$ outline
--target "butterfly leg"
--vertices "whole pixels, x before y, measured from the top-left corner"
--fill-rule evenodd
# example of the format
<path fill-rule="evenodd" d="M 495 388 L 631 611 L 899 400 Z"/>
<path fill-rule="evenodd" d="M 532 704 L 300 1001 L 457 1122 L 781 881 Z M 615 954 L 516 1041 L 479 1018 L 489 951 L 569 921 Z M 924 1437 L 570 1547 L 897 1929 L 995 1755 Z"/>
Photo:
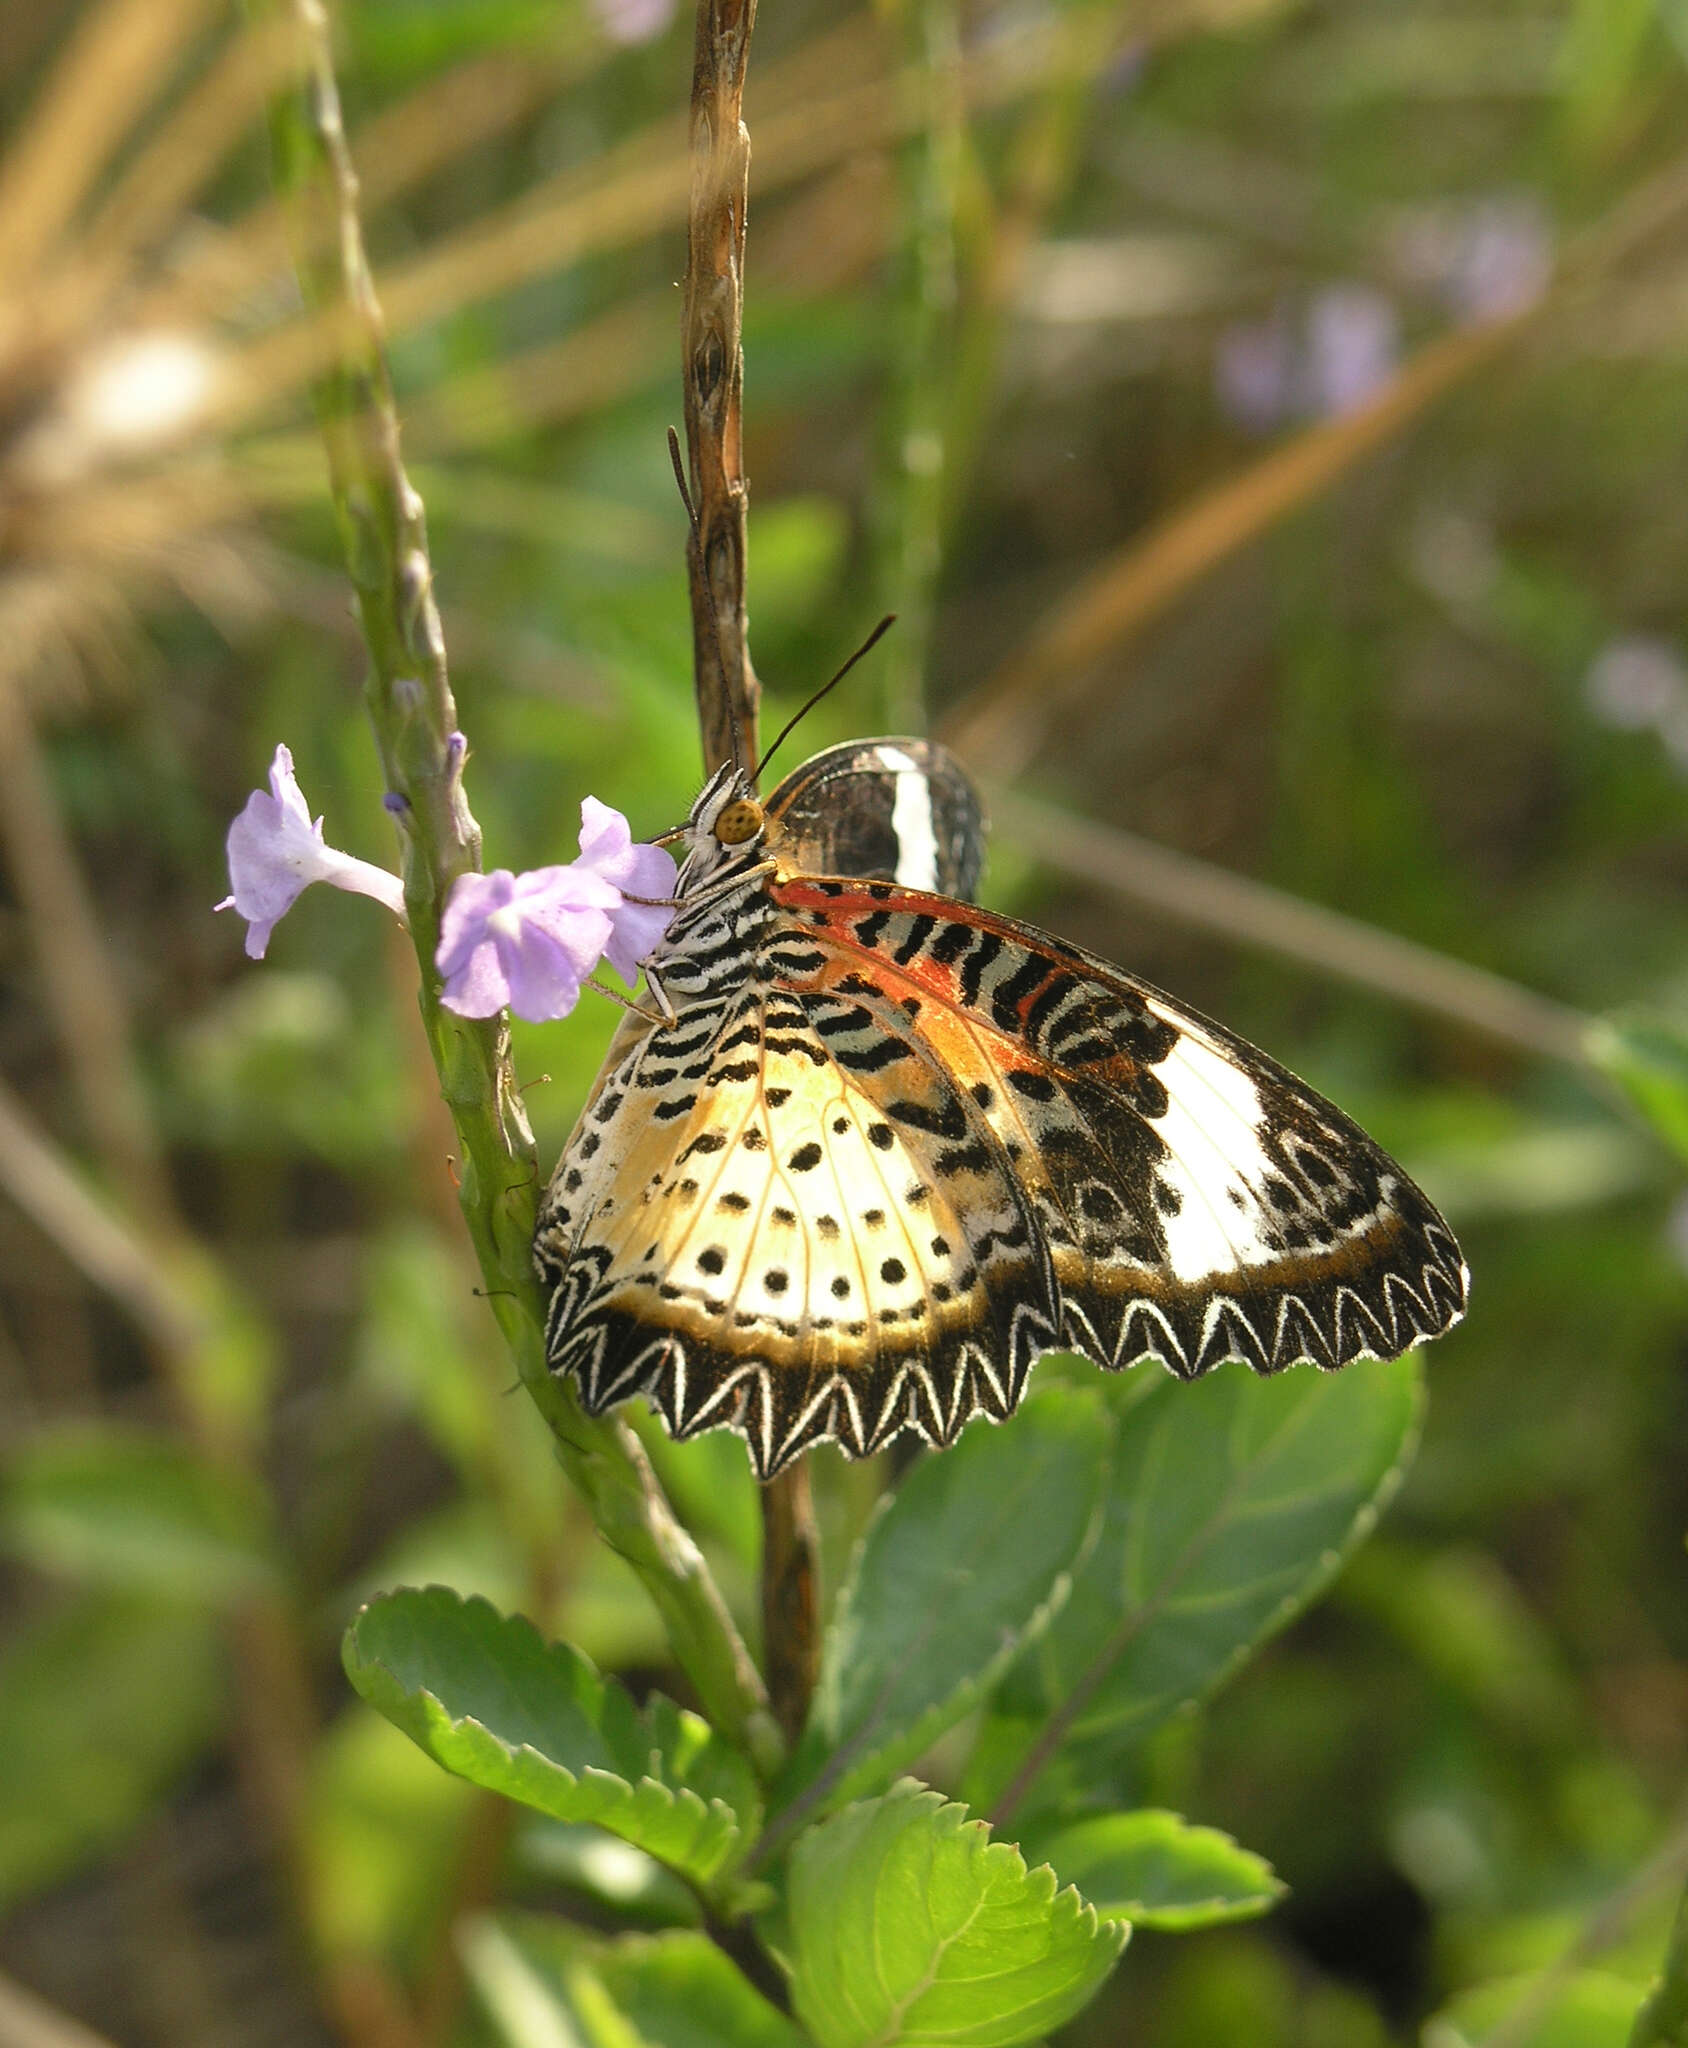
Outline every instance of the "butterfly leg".
<path fill-rule="evenodd" d="M 676 1020 L 678 1012 L 662 981 L 660 972 L 650 960 L 642 963 L 648 992 L 661 1014 L 659 1020 L 662 1024 L 671 1024 Z"/>

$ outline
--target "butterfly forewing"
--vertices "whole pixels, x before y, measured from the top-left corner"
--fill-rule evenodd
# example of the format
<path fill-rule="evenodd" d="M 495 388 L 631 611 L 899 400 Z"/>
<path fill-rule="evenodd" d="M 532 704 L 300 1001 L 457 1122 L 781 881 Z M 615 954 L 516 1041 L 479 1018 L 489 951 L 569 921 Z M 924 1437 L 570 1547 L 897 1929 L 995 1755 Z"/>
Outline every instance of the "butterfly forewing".
<path fill-rule="evenodd" d="M 552 1293 L 549 1349 L 593 1410 L 646 1393 L 678 1435 L 727 1423 L 742 1429 L 763 1477 L 821 1436 L 861 1454 L 904 1427 L 943 1443 L 974 1413 L 1007 1414 L 1040 1352 L 1070 1347 L 1113 1369 L 1153 1356 L 1184 1376 L 1234 1356 L 1265 1372 L 1306 1356 L 1325 1366 L 1398 1351 L 1458 1319 L 1465 1273 L 1454 1239 L 1427 1199 L 1349 1119 L 1252 1047 L 1059 939 L 947 898 L 876 882 L 787 874 L 762 887 L 736 979 L 626 1049 L 607 1074 L 562 1159 L 543 1213 L 537 1256 Z"/>

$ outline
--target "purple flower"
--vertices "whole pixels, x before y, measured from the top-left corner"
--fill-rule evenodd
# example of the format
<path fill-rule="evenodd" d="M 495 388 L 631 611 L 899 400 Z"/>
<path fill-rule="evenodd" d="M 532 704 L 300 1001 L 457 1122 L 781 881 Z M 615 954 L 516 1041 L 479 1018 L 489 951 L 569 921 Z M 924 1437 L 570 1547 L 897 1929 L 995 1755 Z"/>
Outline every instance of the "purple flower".
<path fill-rule="evenodd" d="M 619 44 L 630 45 L 651 41 L 667 28 L 675 13 L 676 0 L 594 0 L 594 10 L 608 39 Z"/>
<path fill-rule="evenodd" d="M 590 796 L 582 802 L 581 855 L 575 862 L 516 875 L 506 870 L 460 876 L 447 905 L 435 961 L 445 981 L 441 1002 L 464 1016 L 487 1016 L 506 1006 L 530 1021 L 549 1021 L 569 1014 L 600 957 L 606 957 L 630 987 L 636 981 L 640 961 L 654 950 L 673 913 L 670 902 L 635 903 L 624 896 L 671 898 L 676 866 L 663 849 L 634 843 L 625 817 Z"/>
<path fill-rule="evenodd" d="M 486 1017 L 507 1006 L 529 1021 L 549 1021 L 569 1014 L 577 1003 L 583 983 L 610 941 L 620 894 L 612 884 L 576 863 L 517 874 L 505 869 L 460 875 L 447 902 L 435 962 L 444 979 L 443 1005 L 465 1016 Z"/>
<path fill-rule="evenodd" d="M 1397 316 L 1390 298 L 1367 284 L 1345 283 L 1323 287 L 1297 312 L 1280 305 L 1264 320 L 1233 325 L 1219 337 L 1214 364 L 1215 393 L 1222 408 L 1240 427 L 1264 434 L 1292 421 L 1345 415 L 1368 403 L 1395 373 L 1398 356 Z"/>
<path fill-rule="evenodd" d="M 1316 416 L 1343 416 L 1364 406 L 1394 376 L 1398 357 L 1398 331 L 1395 307 L 1384 294 L 1367 285 L 1346 284 L 1327 287 L 1316 294 L 1308 310 L 1305 408 Z"/>
<path fill-rule="evenodd" d="M 402 886 L 396 875 L 324 845 L 321 818 L 313 822 L 295 777 L 290 749 L 278 744 L 269 770 L 270 792 L 254 791 L 228 831 L 227 848 L 232 893 L 214 908 L 233 908 L 249 922 L 244 949 L 251 958 L 263 958 L 274 927 L 308 885 L 318 880 L 377 899 L 402 919 L 404 912 Z"/>
<path fill-rule="evenodd" d="M 1296 343 L 1280 310 L 1264 321 L 1233 324 L 1219 338 L 1214 367 L 1216 393 L 1223 410 L 1239 425 L 1254 433 L 1269 433 L 1289 416 L 1296 406 Z"/>
<path fill-rule="evenodd" d="M 603 950 L 606 958 L 630 987 L 636 982 L 639 963 L 655 949 L 672 916 L 671 902 L 677 869 L 671 856 L 661 847 L 633 843 L 626 817 L 589 795 L 582 801 L 579 866 L 602 877 L 624 895 L 612 916 L 612 934 Z M 627 897 L 657 899 L 653 902 L 629 901 Z"/>
<path fill-rule="evenodd" d="M 1434 293 L 1460 321 L 1474 323 L 1505 318 L 1526 310 L 1539 299 L 1551 281 L 1554 262 L 1552 221 L 1540 200 L 1529 192 L 1493 194 L 1459 206 L 1423 209 L 1404 216 L 1391 239 L 1394 268 L 1406 283 Z"/>

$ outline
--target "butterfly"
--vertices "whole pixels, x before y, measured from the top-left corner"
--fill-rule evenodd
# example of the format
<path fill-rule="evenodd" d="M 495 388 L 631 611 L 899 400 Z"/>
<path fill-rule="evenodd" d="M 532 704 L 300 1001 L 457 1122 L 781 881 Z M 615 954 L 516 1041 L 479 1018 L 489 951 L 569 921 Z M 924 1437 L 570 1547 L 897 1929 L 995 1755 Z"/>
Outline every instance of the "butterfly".
<path fill-rule="evenodd" d="M 958 761 L 933 742 L 890 738 L 822 751 L 760 801 L 751 778 L 730 763 L 710 777 L 688 815 L 673 918 L 644 972 L 663 1022 L 628 1016 L 541 1204 L 534 1256 L 548 1297 L 547 1354 L 593 1413 L 641 1394 L 678 1439 L 724 1425 L 741 1433 L 762 1480 L 825 1438 L 859 1457 L 903 1431 L 946 1445 L 973 1415 L 1009 1416 L 1040 1354 L 1075 1351 L 1112 1370 L 1153 1358 L 1187 1379 L 1231 1358 L 1269 1374 L 1303 1358 L 1325 1368 L 1399 1353 L 1460 1320 L 1469 1276 L 1449 1225 L 1403 1171 L 1344 1114 L 1254 1046 L 1097 957 L 1034 927 L 972 905 L 984 839 L 980 805 Z"/>

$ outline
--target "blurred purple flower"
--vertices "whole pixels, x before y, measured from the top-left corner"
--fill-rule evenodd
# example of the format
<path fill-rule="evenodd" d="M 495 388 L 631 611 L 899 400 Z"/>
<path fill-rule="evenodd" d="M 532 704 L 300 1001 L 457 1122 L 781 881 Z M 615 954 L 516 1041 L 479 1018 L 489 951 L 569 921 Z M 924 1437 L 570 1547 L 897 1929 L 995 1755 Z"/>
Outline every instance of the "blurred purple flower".
<path fill-rule="evenodd" d="M 593 0 L 594 10 L 607 37 L 614 42 L 629 46 L 651 41 L 664 32 L 672 20 L 676 10 L 676 0 Z"/>
<path fill-rule="evenodd" d="M 1221 407 L 1235 423 L 1254 433 L 1266 433 L 1277 427 L 1295 411 L 1296 342 L 1282 313 L 1275 313 L 1265 321 L 1235 324 L 1220 335 L 1215 360 L 1215 390 Z"/>
<path fill-rule="evenodd" d="M 228 831 L 227 850 L 232 893 L 214 907 L 219 911 L 232 907 L 249 923 L 244 949 L 251 958 L 263 958 L 274 926 L 309 884 L 319 881 L 376 899 L 402 918 L 404 910 L 402 887 L 396 875 L 324 845 L 321 818 L 313 822 L 295 777 L 290 749 L 278 744 L 269 770 L 270 792 L 254 791 Z"/>
<path fill-rule="evenodd" d="M 676 865 L 662 848 L 633 843 L 626 817 L 590 796 L 582 802 L 581 853 L 577 861 L 516 875 L 507 870 L 460 876 L 447 904 L 435 961 L 445 981 L 441 1002 L 461 1015 L 487 1016 L 506 1006 L 530 1021 L 547 1021 L 567 1015 L 576 1006 L 584 981 L 604 956 L 630 986 L 637 980 L 639 962 L 654 950 L 673 913 L 669 902 L 628 902 L 627 897 L 671 898 Z"/>
<path fill-rule="evenodd" d="M 1232 326 L 1220 337 L 1215 359 L 1215 390 L 1221 407 L 1240 427 L 1262 434 L 1296 419 L 1341 416 L 1368 402 L 1394 374 L 1398 357 L 1398 325 L 1392 301 L 1370 286 L 1348 283 L 1328 286 L 1315 293 L 1298 315 L 1280 306 L 1265 320 Z"/>
<path fill-rule="evenodd" d="M 1455 317 L 1466 324 L 1501 319 L 1525 310 L 1539 299 L 1551 279 L 1554 261 L 1552 222 L 1545 206 L 1531 193 L 1494 194 L 1454 208 L 1430 209 L 1410 215 L 1393 237 L 1393 263 L 1403 281 L 1437 296 Z"/>
<path fill-rule="evenodd" d="M 1585 679 L 1585 692 L 1592 712 L 1604 723 L 1624 730 L 1664 729 L 1674 715 L 1688 705 L 1688 668 L 1673 645 L 1661 637 L 1637 634 L 1619 637 L 1607 643 L 1593 659 Z"/>
<path fill-rule="evenodd" d="M 1394 305 L 1384 294 L 1367 285 L 1343 284 L 1324 288 L 1315 295 L 1308 309 L 1303 409 L 1312 416 L 1342 416 L 1363 407 L 1394 375 L 1399 355 L 1398 323 Z"/>

